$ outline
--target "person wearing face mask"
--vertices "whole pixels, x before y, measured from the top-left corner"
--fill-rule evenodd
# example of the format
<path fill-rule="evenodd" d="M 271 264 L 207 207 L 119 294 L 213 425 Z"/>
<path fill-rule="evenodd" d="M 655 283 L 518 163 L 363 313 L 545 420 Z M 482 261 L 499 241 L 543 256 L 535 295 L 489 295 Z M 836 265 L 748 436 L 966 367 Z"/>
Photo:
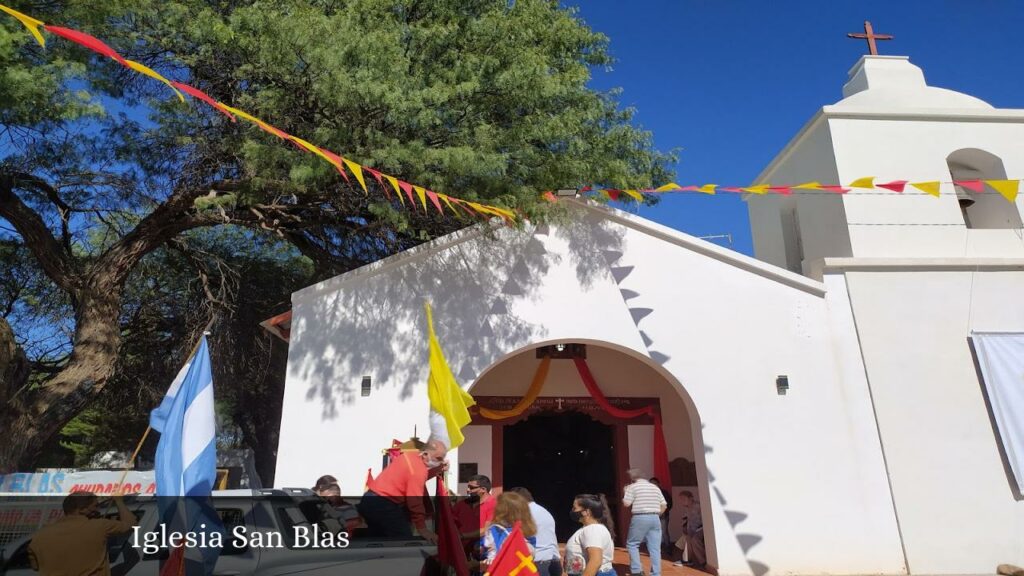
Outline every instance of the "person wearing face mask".
<path fill-rule="evenodd" d="M 92 492 L 78 491 L 67 496 L 62 503 L 64 517 L 38 531 L 33 537 L 29 547 L 29 556 L 32 567 L 43 576 L 110 576 L 110 569 L 106 543 L 110 537 L 128 534 L 137 521 L 136 517 L 130 512 L 119 495 L 112 497 L 119 514 L 118 520 L 100 518 L 98 497 Z"/>
<path fill-rule="evenodd" d="M 411 526 L 415 526 L 417 533 L 432 544 L 437 542 L 437 535 L 426 526 L 426 510 L 424 504 L 427 480 L 441 474 L 447 467 L 446 459 L 447 447 L 445 443 L 432 437 L 420 452 L 406 451 L 388 465 L 369 485 L 357 507 L 367 526 L 367 535 L 371 537 L 400 538 L 413 538 Z"/>
<path fill-rule="evenodd" d="M 564 571 L 571 576 L 616 576 L 612 564 L 614 546 L 611 533 L 612 529 L 610 513 L 607 503 L 602 495 L 582 494 L 575 497 L 570 514 L 573 520 L 583 525 L 570 537 L 565 546 Z"/>
<path fill-rule="evenodd" d="M 491 494 L 492 482 L 486 475 L 475 475 L 468 478 L 466 490 L 467 494 L 466 498 L 456 503 L 453 514 L 464 543 L 476 544 L 493 517 L 497 499 Z"/>

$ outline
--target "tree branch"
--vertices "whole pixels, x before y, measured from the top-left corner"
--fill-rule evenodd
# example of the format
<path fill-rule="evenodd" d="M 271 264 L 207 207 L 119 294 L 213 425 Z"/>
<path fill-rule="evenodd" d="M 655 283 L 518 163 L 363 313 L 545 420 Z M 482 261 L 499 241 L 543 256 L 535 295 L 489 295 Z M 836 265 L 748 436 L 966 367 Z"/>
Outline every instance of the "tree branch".
<path fill-rule="evenodd" d="M 78 289 L 73 262 L 63 250 L 39 214 L 30 208 L 15 194 L 14 189 L 20 186 L 29 186 L 47 193 L 55 193 L 50 185 L 41 179 L 31 175 L 18 173 L 0 172 L 0 216 L 7 220 L 21 236 L 25 244 L 31 251 L 48 277 L 58 286 L 70 294 L 74 300 Z"/>

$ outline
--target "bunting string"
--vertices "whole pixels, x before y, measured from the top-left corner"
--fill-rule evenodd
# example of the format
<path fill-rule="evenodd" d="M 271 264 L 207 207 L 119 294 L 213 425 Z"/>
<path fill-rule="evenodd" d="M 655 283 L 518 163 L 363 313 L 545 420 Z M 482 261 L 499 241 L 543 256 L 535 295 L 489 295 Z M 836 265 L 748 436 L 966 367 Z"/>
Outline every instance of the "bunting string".
<path fill-rule="evenodd" d="M 861 177 L 846 185 L 824 184 L 816 181 L 785 185 L 759 184 L 751 186 L 720 186 L 716 184 L 692 185 L 682 186 L 673 182 L 653 189 L 621 189 L 587 186 L 577 191 L 585 195 L 596 195 L 615 201 L 630 198 L 639 202 L 649 195 L 672 193 L 697 193 L 712 195 L 722 192 L 731 193 L 763 195 L 822 194 L 828 195 L 853 193 L 857 195 L 889 195 L 893 194 L 941 196 L 960 195 L 965 191 L 971 194 L 998 194 L 1011 203 L 1017 200 L 1021 179 L 983 179 L 940 181 L 919 181 L 897 180 L 876 184 L 876 177 Z M 558 202 L 558 197 L 554 191 L 542 192 L 542 197 L 550 202 Z M 942 192 L 944 188 L 952 191 Z"/>
<path fill-rule="evenodd" d="M 239 118 L 284 141 L 290 142 L 301 151 L 315 155 L 333 166 L 347 183 L 352 175 L 365 194 L 370 194 L 365 174 L 372 176 L 389 202 L 393 190 L 401 206 L 429 213 L 428 202 L 442 216 L 449 212 L 458 218 L 462 218 L 464 214 L 484 218 L 499 217 L 509 223 L 516 221 L 516 214 L 510 210 L 496 206 L 466 200 L 434 191 L 402 180 L 356 162 L 285 132 L 251 114 L 218 101 L 193 86 L 167 79 L 156 71 L 142 64 L 125 58 L 101 40 L 81 31 L 46 24 L 42 21 L 1 4 L 0 11 L 18 20 L 45 50 L 47 41 L 41 31 L 46 31 L 111 59 L 137 73 L 162 83 L 182 102 L 186 101 L 185 94 L 213 108 L 233 122 L 237 122 Z M 414 194 L 419 201 L 414 200 Z"/>

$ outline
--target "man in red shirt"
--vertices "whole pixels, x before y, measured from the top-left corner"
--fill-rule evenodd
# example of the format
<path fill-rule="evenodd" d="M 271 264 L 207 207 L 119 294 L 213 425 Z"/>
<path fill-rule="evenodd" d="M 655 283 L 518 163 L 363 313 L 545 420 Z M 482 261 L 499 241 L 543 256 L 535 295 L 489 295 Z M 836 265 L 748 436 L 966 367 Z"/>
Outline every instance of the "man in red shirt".
<path fill-rule="evenodd" d="M 357 508 L 367 525 L 367 532 L 370 537 L 413 538 L 411 526 L 415 526 L 417 533 L 431 543 L 437 543 L 437 535 L 426 526 L 426 513 L 424 502 L 427 480 L 445 471 L 447 448 L 444 443 L 431 438 L 421 452 L 405 451 L 393 461 L 372 481 Z"/>
<path fill-rule="evenodd" d="M 471 568 L 483 558 L 483 551 L 481 547 L 481 538 L 488 524 L 492 521 L 497 501 L 491 493 L 492 484 L 488 476 L 482 475 L 473 475 L 467 481 L 467 497 L 457 502 L 453 511 L 454 518 L 459 531 L 463 546 L 471 561 Z M 473 573 L 479 573 L 476 569 Z"/>

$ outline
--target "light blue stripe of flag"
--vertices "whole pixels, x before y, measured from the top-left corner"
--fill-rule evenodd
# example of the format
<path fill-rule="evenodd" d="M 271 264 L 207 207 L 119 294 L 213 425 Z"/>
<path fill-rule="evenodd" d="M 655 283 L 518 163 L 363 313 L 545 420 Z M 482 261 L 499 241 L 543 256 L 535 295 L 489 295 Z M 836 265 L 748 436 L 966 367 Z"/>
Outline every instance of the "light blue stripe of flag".
<path fill-rule="evenodd" d="M 216 479 L 216 433 L 212 373 L 207 342 L 204 335 L 196 352 L 175 379 L 160 406 L 151 413 L 150 426 L 161 434 L 155 459 L 156 495 L 161 496 L 202 496 L 211 494 Z"/>

